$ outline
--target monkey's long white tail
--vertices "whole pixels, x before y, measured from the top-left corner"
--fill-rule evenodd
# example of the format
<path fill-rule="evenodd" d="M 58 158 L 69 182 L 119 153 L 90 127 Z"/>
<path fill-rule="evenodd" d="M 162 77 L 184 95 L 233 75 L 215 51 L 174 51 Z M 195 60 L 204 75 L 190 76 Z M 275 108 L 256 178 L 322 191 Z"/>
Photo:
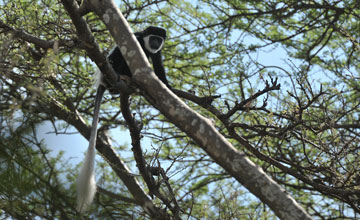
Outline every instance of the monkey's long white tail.
<path fill-rule="evenodd" d="M 77 210 L 80 212 L 84 212 L 91 203 L 93 199 L 96 192 L 96 185 L 94 172 L 94 168 L 95 150 L 92 146 L 89 146 L 88 151 L 87 151 L 84 163 L 80 171 L 77 181 Z"/>
<path fill-rule="evenodd" d="M 92 125 L 89 146 L 85 158 L 85 160 L 79 174 L 77 181 L 77 210 L 80 212 L 84 212 L 87 208 L 92 202 L 96 192 L 96 184 L 94 171 L 95 157 L 95 149 L 97 134 L 97 129 L 99 118 L 99 113 L 101 101 L 106 87 L 100 85 L 98 88 L 95 100 L 94 113 Z"/>

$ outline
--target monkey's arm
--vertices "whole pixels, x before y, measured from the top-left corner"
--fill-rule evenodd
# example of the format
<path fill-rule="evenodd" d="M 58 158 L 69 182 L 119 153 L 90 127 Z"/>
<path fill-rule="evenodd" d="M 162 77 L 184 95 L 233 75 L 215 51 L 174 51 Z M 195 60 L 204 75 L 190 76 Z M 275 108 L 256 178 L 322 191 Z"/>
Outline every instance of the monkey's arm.
<path fill-rule="evenodd" d="M 163 65 L 161 51 L 158 52 L 158 53 L 151 55 L 150 54 L 150 59 L 151 58 L 154 70 L 155 73 L 162 82 L 170 89 L 171 89 L 171 87 L 168 83 L 166 76 L 165 70 Z"/>

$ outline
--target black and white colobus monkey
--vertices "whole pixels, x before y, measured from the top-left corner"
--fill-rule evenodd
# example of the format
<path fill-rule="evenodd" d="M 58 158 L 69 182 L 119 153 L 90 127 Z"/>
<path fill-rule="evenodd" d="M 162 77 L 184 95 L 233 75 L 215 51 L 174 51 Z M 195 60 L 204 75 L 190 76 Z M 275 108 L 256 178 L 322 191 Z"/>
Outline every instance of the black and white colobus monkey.
<path fill-rule="evenodd" d="M 93 120 L 92 124 L 89 144 L 84 163 L 80 171 L 77 182 L 77 209 L 81 212 L 85 211 L 92 201 L 96 192 L 96 185 L 94 172 L 95 154 L 95 147 L 97 135 L 97 129 L 99 118 L 99 111 L 102 98 L 107 86 L 103 79 L 101 73 L 97 75 L 100 77 L 95 100 Z M 151 59 L 155 73 L 160 80 L 169 88 L 171 88 L 168 83 L 166 77 L 161 54 L 161 50 L 163 47 L 166 36 L 166 30 L 159 27 L 150 26 L 141 32 L 136 32 L 135 35 L 147 57 Z M 116 73 L 120 75 L 126 75 L 130 77 L 132 76 L 131 72 L 127 64 L 118 47 L 116 45 L 111 51 L 107 58 Z"/>
<path fill-rule="evenodd" d="M 147 57 L 151 59 L 153 65 L 154 71 L 157 76 L 167 87 L 171 88 L 168 83 L 166 78 L 165 71 L 162 60 L 161 49 L 163 48 L 164 42 L 166 38 L 166 30 L 162 28 L 158 27 L 151 26 L 140 32 L 136 32 L 135 35 Z M 117 74 L 122 75 L 126 75 L 130 77 L 132 76 L 131 72 L 126 62 L 121 53 L 120 49 L 116 45 L 111 51 L 107 58 L 109 63 L 110 63 Z"/>

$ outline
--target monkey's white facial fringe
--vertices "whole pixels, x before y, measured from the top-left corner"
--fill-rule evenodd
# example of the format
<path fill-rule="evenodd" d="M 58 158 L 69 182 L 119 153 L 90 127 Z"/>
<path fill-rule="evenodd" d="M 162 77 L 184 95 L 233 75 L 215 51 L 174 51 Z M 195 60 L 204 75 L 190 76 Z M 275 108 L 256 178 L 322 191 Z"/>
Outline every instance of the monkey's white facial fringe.
<path fill-rule="evenodd" d="M 84 163 L 80 171 L 77 181 L 77 210 L 80 212 L 84 212 L 87 208 L 92 202 L 95 194 L 96 192 L 96 185 L 94 171 L 95 150 L 93 147 L 89 147 L 88 151 L 87 151 Z"/>
<path fill-rule="evenodd" d="M 145 46 L 145 47 L 150 53 L 155 54 L 162 49 L 162 48 L 164 44 L 164 40 L 163 38 L 156 35 L 149 35 L 143 38 Z M 149 43 L 151 37 L 161 38 L 162 40 L 161 45 L 156 49 L 151 48 L 150 43 L 150 41 Z"/>

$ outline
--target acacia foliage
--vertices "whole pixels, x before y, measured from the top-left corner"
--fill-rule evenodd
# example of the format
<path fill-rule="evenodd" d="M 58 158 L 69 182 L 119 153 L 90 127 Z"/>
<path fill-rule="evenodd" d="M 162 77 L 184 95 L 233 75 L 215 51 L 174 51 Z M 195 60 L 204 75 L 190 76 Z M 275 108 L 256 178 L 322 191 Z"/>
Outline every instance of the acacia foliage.
<path fill-rule="evenodd" d="M 353 218 L 360 213 L 359 136 L 360 120 L 358 111 L 360 103 L 359 66 L 359 7 L 357 1 L 215 1 L 123 1 L 119 6 L 135 31 L 152 24 L 165 27 L 169 34 L 164 51 L 164 61 L 171 86 L 201 97 L 215 97 L 209 105 L 185 100 L 192 108 L 213 120 L 218 130 L 232 141 L 237 148 L 245 153 L 288 191 L 315 218 Z M 56 1 L 20 1 L 3 1 L 0 13 L 0 55 L 2 127 L 2 148 L 1 164 L 4 168 L 1 189 L 3 216 L 9 215 L 14 218 L 51 217 L 71 218 L 77 214 L 72 205 L 60 206 L 56 204 L 72 204 L 73 185 L 68 184 L 65 191 L 58 182 L 73 182 L 75 172 L 60 169 L 58 158 L 48 159 L 47 151 L 38 142 L 28 141 L 36 138 L 36 129 L 21 129 L 46 121 L 62 120 L 63 124 L 55 124 L 53 130 L 58 133 L 68 133 L 67 125 L 71 125 L 83 133 L 73 117 L 81 116 L 86 120 L 91 119 L 94 91 L 89 87 L 95 67 L 84 51 L 85 45 L 81 42 L 62 4 Z M 241 187 L 188 138 L 156 111 L 142 97 L 133 95 L 129 107 L 142 126 L 144 157 L 153 166 L 161 165 L 165 170 L 172 193 L 185 216 L 228 219 L 235 218 L 262 219 L 275 218 L 271 212 Z M 100 171 L 103 191 L 94 204 L 92 215 L 105 218 L 141 218 L 144 214 L 140 208 L 133 208 L 137 202 L 125 197 L 131 197 L 108 167 Z M 103 130 L 124 128 L 117 96 L 107 95 L 101 118 Z M 113 44 L 105 27 L 94 14 L 87 14 L 85 18 L 100 48 L 107 53 Z M 123 146 L 118 150 L 125 161 L 132 161 L 132 154 L 124 154 L 130 146 Z M 29 178 L 46 184 L 28 185 Z M 49 199 L 55 189 L 61 196 Z M 59 178 L 58 173 L 66 172 L 70 176 Z M 47 172 L 49 176 L 43 182 L 41 174 Z M 6 122 L 17 120 L 14 128 Z M 135 162 L 128 165 L 136 172 Z M 113 137 L 121 145 L 122 138 Z M 12 185 L 17 191 L 7 191 Z M 14 201 L 21 209 L 13 208 Z M 162 186 L 161 190 L 168 191 L 168 187 Z M 123 196 L 121 200 L 112 193 Z M 37 119 L 28 121 L 19 118 Z M 15 174 L 20 180 L 7 173 Z"/>

